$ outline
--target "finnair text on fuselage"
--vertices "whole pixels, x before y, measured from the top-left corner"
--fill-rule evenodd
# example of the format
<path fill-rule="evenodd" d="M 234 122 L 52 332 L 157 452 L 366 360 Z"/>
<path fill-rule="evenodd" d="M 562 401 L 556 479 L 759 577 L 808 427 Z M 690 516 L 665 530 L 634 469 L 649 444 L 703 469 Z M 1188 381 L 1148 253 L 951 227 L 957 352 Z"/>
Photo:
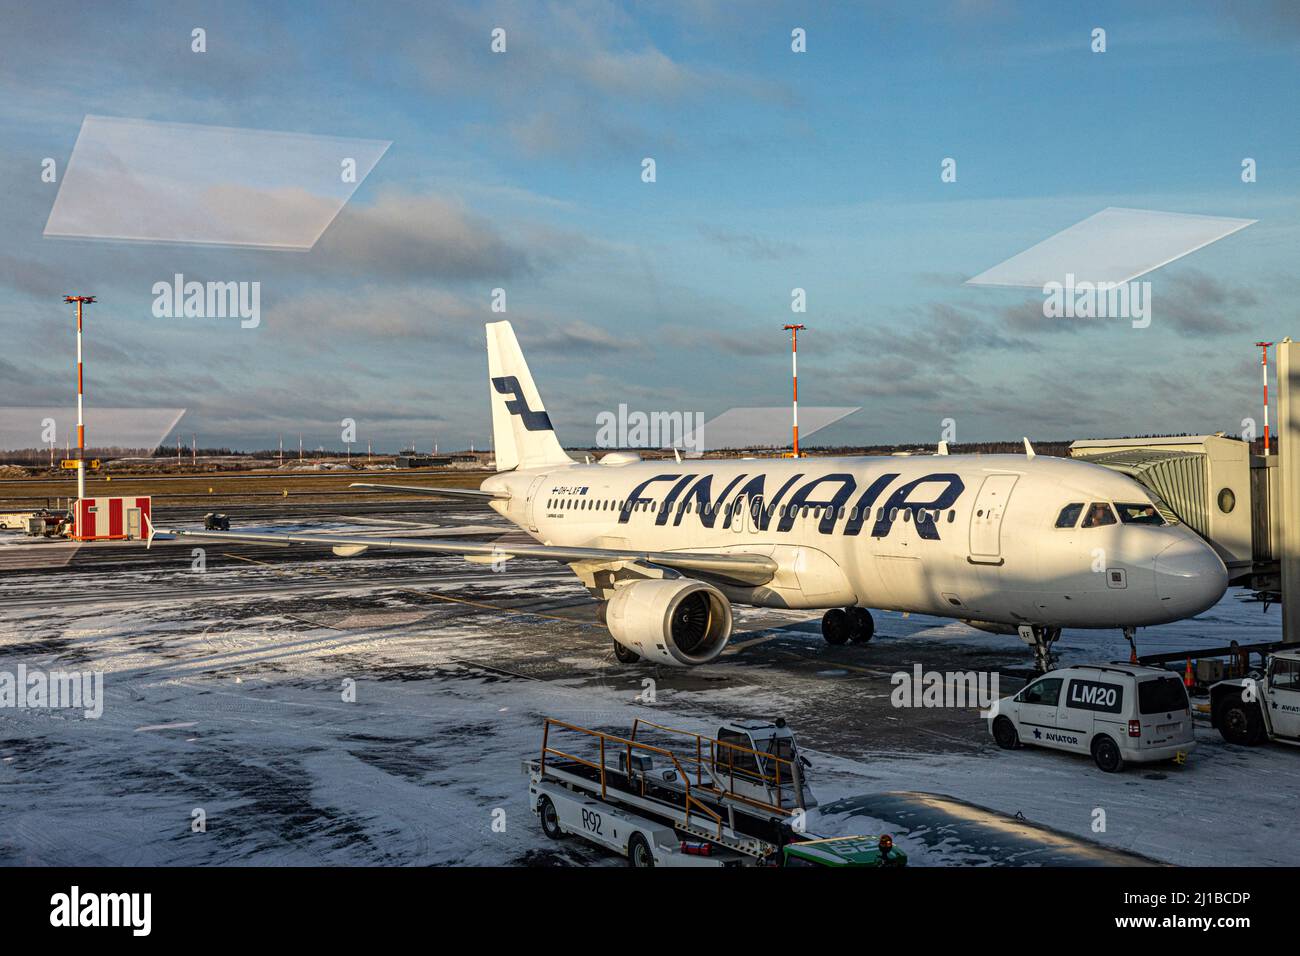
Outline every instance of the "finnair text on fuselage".
<path fill-rule="evenodd" d="M 871 537 L 886 537 L 897 520 L 913 521 L 921 539 L 939 540 L 940 514 L 954 506 L 966 488 L 962 479 L 952 472 L 935 472 L 900 484 L 886 497 L 882 497 L 901 474 L 889 471 L 870 480 L 844 471 L 813 477 L 801 472 L 773 484 L 769 494 L 769 474 L 740 474 L 730 479 L 714 497 L 715 474 L 669 473 L 657 475 L 640 482 L 620 504 L 618 524 L 628 524 L 636 512 L 655 502 L 655 525 L 679 527 L 689 514 L 704 528 L 714 528 L 721 517 L 724 528 L 735 518 L 737 509 L 748 506 L 759 531 L 790 534 L 798 516 L 811 513 L 820 518 L 815 528 L 819 534 L 859 535 L 869 522 Z M 588 494 L 588 487 L 553 486 L 552 495 Z M 872 510 L 879 500 L 880 506 L 873 518 Z"/>

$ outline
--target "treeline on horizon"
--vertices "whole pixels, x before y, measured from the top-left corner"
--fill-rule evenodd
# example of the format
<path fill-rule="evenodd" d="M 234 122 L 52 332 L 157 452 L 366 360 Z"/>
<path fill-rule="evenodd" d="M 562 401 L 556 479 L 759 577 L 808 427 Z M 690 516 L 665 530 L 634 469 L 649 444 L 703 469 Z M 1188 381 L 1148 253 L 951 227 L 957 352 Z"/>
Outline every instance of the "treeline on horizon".
<path fill-rule="evenodd" d="M 226 458 L 270 462 L 278 462 L 282 456 L 286 464 L 300 460 L 298 449 L 271 449 L 239 450 L 227 446 L 194 448 L 183 445 L 178 456 L 175 447 L 161 445 L 156 448 L 93 447 L 86 451 L 87 459 L 153 461 L 159 464 L 178 461 L 183 464 L 196 457 L 200 459 Z M 938 444 L 908 442 L 858 445 L 826 445 L 804 444 L 802 451 L 815 456 L 889 455 L 898 453 L 933 454 Z M 1010 440 L 948 443 L 949 454 L 1020 454 L 1024 452 L 1023 440 Z M 0 451 L 0 463 L 39 469 L 50 467 L 51 453 L 47 447 Z M 1036 454 L 1068 458 L 1071 439 L 1034 440 L 1030 439 Z M 594 457 L 616 450 L 671 455 L 671 450 L 635 448 L 624 449 L 571 447 L 569 451 L 577 456 L 587 452 Z M 302 449 L 301 460 L 316 461 L 347 457 L 345 448 L 336 450 Z M 786 448 L 711 449 L 706 455 L 716 456 L 750 451 L 778 454 Z M 1165 437 L 1190 437 L 1192 433 L 1120 436 L 1124 439 L 1145 439 Z M 1263 439 L 1259 437 L 1251 442 L 1252 454 L 1263 455 Z M 68 451 L 55 448 L 53 458 L 55 469 Z M 354 448 L 351 455 L 353 461 L 364 460 L 367 454 Z M 374 453 L 373 458 L 391 459 L 402 453 Z M 1275 434 L 1271 439 L 1271 451 L 1276 453 L 1280 444 Z M 454 451 L 440 452 L 443 456 L 468 454 L 468 450 Z M 477 455 L 491 455 L 487 450 L 477 449 Z"/>

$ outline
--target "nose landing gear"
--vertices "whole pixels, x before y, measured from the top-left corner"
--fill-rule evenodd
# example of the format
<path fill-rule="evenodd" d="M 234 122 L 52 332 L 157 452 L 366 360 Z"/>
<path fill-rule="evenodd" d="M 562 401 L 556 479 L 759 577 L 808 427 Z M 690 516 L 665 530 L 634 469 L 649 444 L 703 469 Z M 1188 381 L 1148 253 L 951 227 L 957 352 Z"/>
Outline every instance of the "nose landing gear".
<path fill-rule="evenodd" d="M 1036 670 L 1041 674 L 1051 670 L 1056 666 L 1056 657 L 1052 652 L 1051 648 L 1060 635 L 1061 629 L 1057 627 L 1050 627 L 1039 625 L 1019 625 L 1018 630 L 1020 638 L 1034 650 Z"/>

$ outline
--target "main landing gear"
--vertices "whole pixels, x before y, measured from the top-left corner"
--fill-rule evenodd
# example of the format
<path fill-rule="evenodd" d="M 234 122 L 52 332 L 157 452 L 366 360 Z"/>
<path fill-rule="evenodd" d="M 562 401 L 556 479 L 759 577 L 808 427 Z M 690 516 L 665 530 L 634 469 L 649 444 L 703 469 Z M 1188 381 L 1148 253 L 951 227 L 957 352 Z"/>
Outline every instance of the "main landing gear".
<path fill-rule="evenodd" d="M 865 608 L 853 606 L 852 607 L 831 609 L 824 614 L 822 621 L 822 632 L 825 640 L 831 645 L 840 646 L 850 641 L 856 644 L 865 644 L 874 636 L 874 620 L 869 610 Z"/>
<path fill-rule="evenodd" d="M 1018 630 L 1020 638 L 1034 649 L 1035 657 L 1035 665 L 1038 673 L 1044 673 L 1053 669 L 1056 664 L 1056 658 L 1051 649 L 1053 645 L 1060 635 L 1061 629 L 1057 627 L 1050 627 L 1038 625 L 1019 625 Z"/>
<path fill-rule="evenodd" d="M 617 661 L 623 664 L 633 664 L 637 662 L 641 659 L 638 653 L 630 649 L 625 647 L 616 640 L 612 641 L 614 654 Z"/>

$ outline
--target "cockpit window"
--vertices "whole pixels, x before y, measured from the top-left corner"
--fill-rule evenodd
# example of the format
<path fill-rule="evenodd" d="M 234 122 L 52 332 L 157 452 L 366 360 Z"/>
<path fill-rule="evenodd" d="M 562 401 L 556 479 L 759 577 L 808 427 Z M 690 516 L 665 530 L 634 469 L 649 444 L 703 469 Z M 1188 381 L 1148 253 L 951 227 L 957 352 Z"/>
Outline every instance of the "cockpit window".
<path fill-rule="evenodd" d="M 1084 506 L 1084 503 L 1069 503 L 1061 511 L 1055 523 L 1055 528 L 1073 528 L 1077 523 Z"/>
<path fill-rule="evenodd" d="M 1082 523 L 1082 528 L 1090 528 L 1116 524 L 1116 518 L 1109 504 L 1104 502 L 1095 502 L 1089 506 Z"/>
<path fill-rule="evenodd" d="M 1118 503 L 1114 504 L 1118 511 L 1120 519 L 1124 524 L 1163 526 L 1166 522 L 1152 503 Z"/>

